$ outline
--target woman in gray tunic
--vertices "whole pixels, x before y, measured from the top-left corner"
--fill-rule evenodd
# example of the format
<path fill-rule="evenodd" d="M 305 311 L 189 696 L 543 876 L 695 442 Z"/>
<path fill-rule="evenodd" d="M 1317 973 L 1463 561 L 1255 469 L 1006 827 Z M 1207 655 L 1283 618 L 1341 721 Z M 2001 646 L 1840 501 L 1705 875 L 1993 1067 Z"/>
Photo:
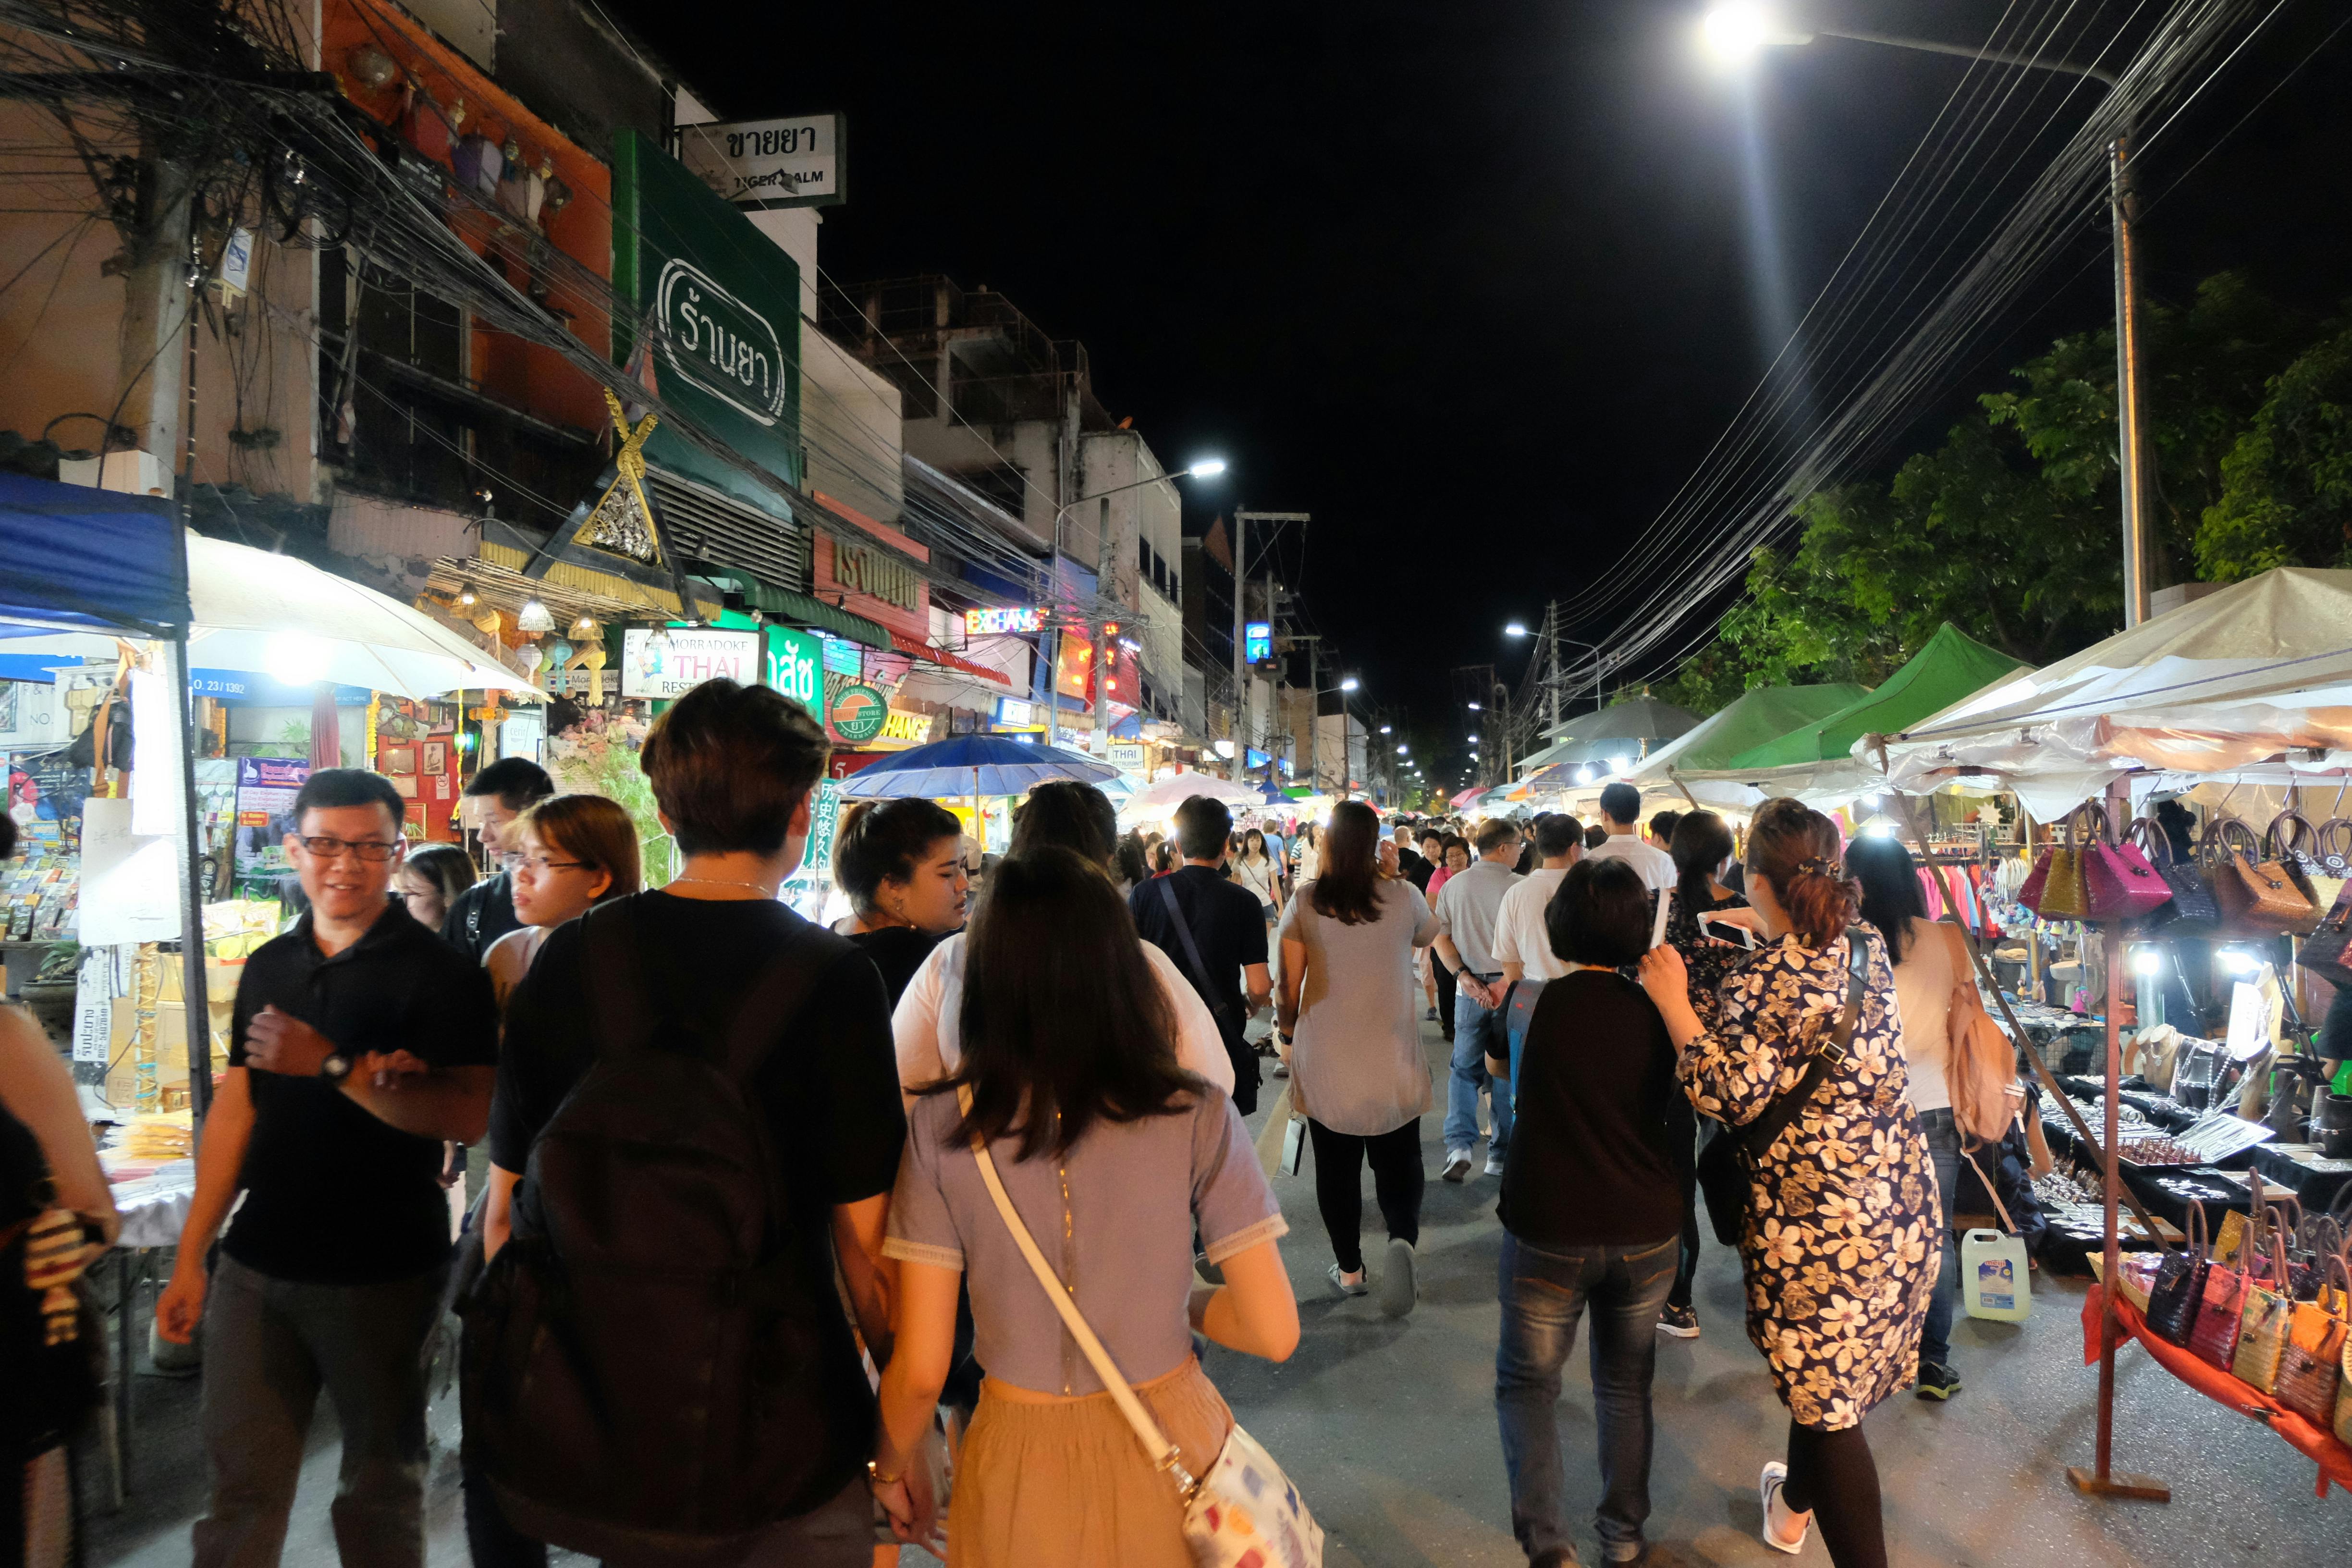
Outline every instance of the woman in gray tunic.
<path fill-rule="evenodd" d="M 1277 1025 L 1291 1068 L 1293 1104 L 1308 1120 L 1319 1208 L 1337 1258 L 1328 1276 L 1342 1295 L 1364 1295 L 1371 1289 L 1360 1247 L 1360 1169 L 1368 1158 L 1389 1239 L 1379 1303 L 1391 1317 L 1409 1313 L 1416 1300 L 1415 1254 L 1423 1178 L 1418 1120 L 1432 1105 L 1430 1068 L 1421 1037 L 1412 951 L 1434 940 L 1438 922 L 1410 880 L 1381 878 L 1377 869 L 1378 819 L 1360 801 L 1336 805 L 1322 837 L 1321 875 L 1300 885 L 1286 910 L 1278 931 L 1282 953 Z"/>

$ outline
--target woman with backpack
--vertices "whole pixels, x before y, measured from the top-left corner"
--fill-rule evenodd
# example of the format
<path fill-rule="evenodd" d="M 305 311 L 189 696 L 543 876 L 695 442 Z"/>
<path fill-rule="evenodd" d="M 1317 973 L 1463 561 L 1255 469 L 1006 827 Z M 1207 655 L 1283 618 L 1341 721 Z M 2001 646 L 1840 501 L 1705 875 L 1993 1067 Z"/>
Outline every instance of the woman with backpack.
<path fill-rule="evenodd" d="M 1860 1423 L 1873 1406 L 1915 1380 L 1921 1330 L 1940 1262 L 1933 1164 L 1906 1094 L 1894 976 L 1882 942 L 1854 923 L 1861 890 L 1847 876 L 1834 824 L 1795 800 L 1780 797 L 1760 807 L 1750 828 L 1745 878 L 1752 923 L 1771 944 L 1726 983 L 1714 1026 L 1705 1026 L 1691 1005 L 1685 963 L 1671 944 L 1646 954 L 1639 973 L 1679 1053 L 1679 1077 L 1698 1110 L 1737 1131 L 1786 1107 L 1795 1113 L 1770 1145 L 1746 1157 L 1739 1234 L 1750 1341 L 1764 1356 L 1790 1419 L 1787 1462 L 1768 1462 L 1759 1479 L 1765 1544 L 1794 1555 L 1817 1517 L 1834 1568 L 1884 1568 L 1886 1559 L 1877 1471 Z M 1807 1081 L 1814 1085 L 1801 1102 L 1783 1100 Z"/>
<path fill-rule="evenodd" d="M 1278 1362 L 1297 1346 L 1297 1311 L 1276 1241 L 1286 1229 L 1241 1120 L 1224 1093 L 1179 1065 L 1170 1001 L 1099 859 L 1048 847 L 1007 858 L 967 935 L 960 1064 L 948 1078 L 918 1085 L 885 1249 L 901 1266 L 873 1463 L 874 1492 L 907 1542 L 932 1534 L 903 1479 L 951 1366 L 959 1281 L 969 1280 L 978 1359 L 988 1373 L 961 1450 L 948 1541 L 951 1564 L 1033 1568 L 1184 1568 L 1191 1561 L 1178 1483 L 1153 1461 L 1087 1357 L 1079 1352 L 1013 1228 L 1017 1222 L 1193 1476 L 1206 1476 L 1233 1429 L 1232 1415 L 1193 1356 L 1190 1332 Z M 1197 1289 L 1192 1274 L 1194 1229 L 1226 1283 Z"/>

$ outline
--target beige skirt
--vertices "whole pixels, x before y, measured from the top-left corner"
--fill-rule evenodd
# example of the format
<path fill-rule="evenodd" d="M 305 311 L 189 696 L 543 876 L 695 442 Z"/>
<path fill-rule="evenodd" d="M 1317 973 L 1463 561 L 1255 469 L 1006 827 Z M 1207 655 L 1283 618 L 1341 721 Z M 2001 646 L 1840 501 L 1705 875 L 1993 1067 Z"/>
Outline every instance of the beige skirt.
<path fill-rule="evenodd" d="M 1045 1396 L 987 1379 L 961 1448 L 947 1526 L 950 1568 L 1191 1568 L 1192 1559 L 1181 1534 L 1182 1503 L 1172 1478 L 1156 1469 L 1109 1393 L 1072 1399 Z M 1177 1369 L 1136 1389 L 1195 1477 L 1207 1474 L 1234 1423 L 1231 1412 L 1197 1362 L 1190 1357 Z"/>

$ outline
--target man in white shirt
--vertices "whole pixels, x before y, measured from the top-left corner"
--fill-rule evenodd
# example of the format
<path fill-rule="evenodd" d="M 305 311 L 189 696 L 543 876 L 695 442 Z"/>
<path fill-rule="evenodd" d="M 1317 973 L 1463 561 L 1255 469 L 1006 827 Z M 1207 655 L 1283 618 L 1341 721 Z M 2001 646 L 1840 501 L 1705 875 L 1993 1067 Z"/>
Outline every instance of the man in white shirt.
<path fill-rule="evenodd" d="M 1440 931 L 1433 944 L 1434 958 L 1456 976 L 1454 1034 L 1444 1131 L 1447 1153 L 1442 1179 L 1459 1184 L 1470 1172 L 1478 1133 L 1477 1110 L 1481 1089 L 1492 1090 L 1485 1062 L 1487 1056 L 1508 1057 L 1504 1030 L 1502 970 L 1492 951 L 1500 907 L 1507 892 L 1522 880 L 1511 868 L 1519 854 L 1520 837 L 1515 824 L 1496 818 L 1481 826 L 1474 839 L 1479 860 L 1446 881 L 1434 908 Z M 1489 1093 L 1491 1125 L 1486 1173 L 1501 1175 L 1514 1122 L 1507 1092 Z"/>
<path fill-rule="evenodd" d="M 1574 816 L 1552 813 L 1538 820 L 1535 837 L 1540 866 L 1506 890 L 1497 916 L 1491 954 L 1500 964 L 1505 993 L 1523 979 L 1551 980 L 1566 974 L 1569 966 L 1552 952 L 1545 918 L 1550 900 L 1568 871 L 1582 855 L 1583 826 Z"/>
<path fill-rule="evenodd" d="M 1601 814 L 1609 837 L 1599 846 L 1588 851 L 1588 858 L 1623 858 L 1633 865 L 1653 893 L 1673 888 L 1677 875 L 1671 855 L 1643 840 L 1640 832 L 1641 796 L 1637 787 L 1620 781 L 1610 784 L 1601 793 Z"/>

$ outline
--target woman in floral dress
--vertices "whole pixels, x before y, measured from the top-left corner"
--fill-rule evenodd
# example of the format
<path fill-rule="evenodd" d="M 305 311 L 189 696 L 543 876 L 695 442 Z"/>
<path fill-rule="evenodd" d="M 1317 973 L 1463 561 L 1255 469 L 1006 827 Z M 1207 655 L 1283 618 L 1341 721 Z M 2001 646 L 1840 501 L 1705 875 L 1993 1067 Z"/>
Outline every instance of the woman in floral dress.
<path fill-rule="evenodd" d="M 1791 1420 L 1787 1461 L 1766 1464 L 1761 1480 L 1766 1544 L 1793 1554 L 1816 1515 L 1836 1568 L 1882 1568 L 1886 1562 L 1876 1469 L 1860 1423 L 1874 1405 L 1914 1382 L 1922 1326 L 1939 1266 L 1938 1201 L 1931 1160 L 1908 1100 L 1892 971 L 1881 942 L 1865 931 L 1868 977 L 1852 1043 L 1792 1123 L 1757 1160 L 1740 1240 L 1750 1341 L 1764 1353 Z M 1765 804 L 1750 829 L 1746 886 L 1761 934 L 1779 942 L 1726 980 L 1715 1025 L 1705 1028 L 1690 1005 L 1685 965 L 1672 945 L 1652 951 L 1640 973 L 1678 1049 L 1682 1081 L 1700 1111 L 1737 1127 L 1752 1121 L 1795 1085 L 1844 1005 L 1858 887 L 1844 875 L 1835 826 L 1801 803 L 1781 798 Z"/>

